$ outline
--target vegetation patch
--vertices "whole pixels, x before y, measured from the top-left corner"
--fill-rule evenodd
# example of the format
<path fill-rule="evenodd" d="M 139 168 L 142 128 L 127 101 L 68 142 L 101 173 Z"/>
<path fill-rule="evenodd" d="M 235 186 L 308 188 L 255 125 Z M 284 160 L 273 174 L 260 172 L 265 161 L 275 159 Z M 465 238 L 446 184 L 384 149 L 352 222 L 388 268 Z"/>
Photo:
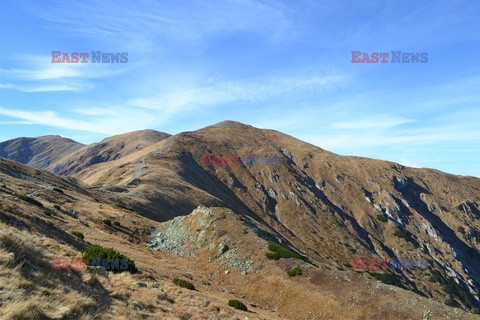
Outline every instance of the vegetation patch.
<path fill-rule="evenodd" d="M 299 267 L 295 267 L 293 268 L 286 273 L 291 277 L 297 276 L 298 275 L 302 275 L 302 272 L 300 268 Z"/>
<path fill-rule="evenodd" d="M 277 244 L 272 241 L 268 241 L 268 249 L 271 251 L 266 253 L 266 257 L 270 259 L 277 260 L 281 258 L 294 258 L 302 260 L 307 261 L 307 258 L 289 249 L 283 247 Z"/>
<path fill-rule="evenodd" d="M 43 204 L 37 200 L 31 197 L 24 195 L 17 195 L 17 198 L 40 207 L 43 207 Z"/>
<path fill-rule="evenodd" d="M 111 220 L 108 219 L 104 219 L 102 222 L 106 225 L 111 226 L 112 224 Z"/>
<path fill-rule="evenodd" d="M 117 221 L 114 221 L 113 224 L 115 226 L 121 226 L 121 223 Z"/>
<path fill-rule="evenodd" d="M 124 209 L 131 211 L 132 211 L 134 210 L 128 207 L 128 206 L 124 204 L 119 202 L 120 203 L 116 203 L 116 207 Z"/>
<path fill-rule="evenodd" d="M 61 210 L 61 207 L 58 205 L 54 205 L 54 208 L 58 210 Z"/>
<path fill-rule="evenodd" d="M 237 300 L 229 300 L 228 302 L 228 306 L 241 310 L 247 311 L 248 309 L 245 304 Z"/>
<path fill-rule="evenodd" d="M 117 260 L 126 259 L 128 266 L 126 270 L 120 269 L 121 270 L 115 269 L 111 270 L 115 273 L 126 271 L 128 271 L 131 273 L 136 273 L 138 270 L 135 265 L 134 261 L 125 256 L 112 248 L 104 248 L 95 244 L 94 246 L 90 246 L 85 249 L 83 253 L 83 258 L 88 260 L 87 266 L 91 264 L 91 258 L 96 258 Z"/>
<path fill-rule="evenodd" d="M 465 234 L 465 228 L 463 226 L 459 226 L 457 230 L 459 233 L 464 234 Z"/>
<path fill-rule="evenodd" d="M 401 288 L 405 288 L 398 277 L 394 274 L 390 273 L 385 273 L 369 272 L 369 274 L 373 276 L 376 279 L 382 282 L 383 283 L 396 286 Z"/>
<path fill-rule="evenodd" d="M 450 295 L 450 297 L 455 298 L 463 302 L 467 306 L 468 306 L 473 313 L 478 313 L 479 310 L 471 294 L 468 293 L 461 285 L 457 284 L 453 278 L 443 276 L 441 272 L 437 270 L 432 270 L 429 280 L 431 282 L 437 282 L 441 284 L 443 289 L 446 293 Z"/>
<path fill-rule="evenodd" d="M 62 189 L 55 187 L 54 186 L 53 190 L 59 193 L 62 193 L 63 195 L 64 191 Z"/>
<path fill-rule="evenodd" d="M 388 220 L 389 219 L 382 214 L 380 214 L 376 216 L 377 220 L 381 221 L 382 222 L 387 222 Z"/>
<path fill-rule="evenodd" d="M 402 230 L 398 229 L 392 234 L 395 236 L 399 238 L 406 239 L 407 239 L 407 236 Z"/>
<path fill-rule="evenodd" d="M 81 239 L 84 239 L 84 234 L 82 232 L 76 231 L 72 231 L 72 235 L 73 235 Z"/>
<path fill-rule="evenodd" d="M 174 278 L 172 282 L 176 285 L 180 287 L 185 288 L 191 290 L 196 290 L 196 289 L 194 285 L 188 281 L 182 279 L 176 278 Z"/>
<path fill-rule="evenodd" d="M 43 213 L 48 216 L 51 216 L 52 213 L 48 210 L 43 210 Z"/>

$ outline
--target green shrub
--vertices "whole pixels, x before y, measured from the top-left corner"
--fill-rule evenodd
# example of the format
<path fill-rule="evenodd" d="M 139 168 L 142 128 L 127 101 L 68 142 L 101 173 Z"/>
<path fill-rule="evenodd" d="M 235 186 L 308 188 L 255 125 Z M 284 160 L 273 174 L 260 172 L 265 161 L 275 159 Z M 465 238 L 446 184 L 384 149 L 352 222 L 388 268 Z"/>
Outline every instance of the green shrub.
<path fill-rule="evenodd" d="M 124 204 L 122 203 L 116 203 L 116 207 L 117 207 L 128 210 L 132 211 L 133 210 Z"/>
<path fill-rule="evenodd" d="M 38 206 L 43 207 L 43 204 L 40 202 L 31 197 L 24 195 L 17 195 L 17 199 L 18 198 L 22 200 Z"/>
<path fill-rule="evenodd" d="M 195 286 L 191 283 L 187 281 L 182 279 L 174 278 L 173 281 L 174 284 L 180 287 L 185 288 L 191 290 L 196 290 Z"/>
<path fill-rule="evenodd" d="M 61 207 L 58 205 L 54 205 L 54 208 L 58 210 L 61 210 Z"/>
<path fill-rule="evenodd" d="M 246 306 L 246 305 L 241 302 L 237 300 L 229 300 L 228 302 L 228 306 L 241 310 L 247 311 L 248 310 Z"/>
<path fill-rule="evenodd" d="M 73 235 L 81 239 L 84 239 L 84 236 L 82 232 L 76 231 L 72 231 L 72 235 Z"/>
<path fill-rule="evenodd" d="M 448 294 L 453 298 L 456 298 L 460 300 L 474 312 L 478 312 L 474 299 L 468 291 L 464 289 L 461 285 L 457 284 L 453 278 L 443 276 L 440 271 L 436 270 L 432 270 L 431 275 L 429 279 L 430 282 L 437 282 L 441 284 L 444 291 Z"/>
<path fill-rule="evenodd" d="M 404 288 L 404 287 L 397 276 L 395 274 L 389 273 L 383 273 L 371 272 L 370 274 L 375 278 L 383 283 L 391 285 L 394 285 L 398 287 Z"/>
<path fill-rule="evenodd" d="M 114 221 L 113 224 L 115 226 L 121 226 L 121 223 L 117 221 Z"/>
<path fill-rule="evenodd" d="M 138 270 L 135 265 L 134 261 L 122 254 L 112 248 L 104 248 L 95 244 L 94 246 L 90 246 L 85 249 L 83 253 L 83 258 L 88 260 L 87 265 L 91 265 L 91 258 L 111 259 L 116 260 L 127 259 L 127 264 L 128 266 L 126 270 L 119 269 L 113 269 L 112 272 L 116 273 L 125 271 L 129 271 L 131 273 L 136 273 Z"/>
<path fill-rule="evenodd" d="M 64 192 L 62 189 L 55 187 L 52 189 L 55 191 L 63 194 Z"/>
<path fill-rule="evenodd" d="M 106 225 L 111 226 L 112 224 L 111 220 L 108 219 L 104 219 L 102 222 Z"/>
<path fill-rule="evenodd" d="M 270 259 L 278 260 L 281 258 L 294 258 L 302 260 L 307 261 L 307 259 L 299 254 L 289 249 L 283 247 L 269 240 L 268 245 L 268 249 L 271 251 L 266 253 L 266 257 Z"/>
<path fill-rule="evenodd" d="M 430 282 L 441 282 L 441 280 L 443 277 L 439 271 L 437 270 L 432 270 L 429 279 Z"/>
<path fill-rule="evenodd" d="M 463 226 L 459 226 L 457 230 L 459 233 L 464 234 L 465 234 L 465 228 Z"/>
<path fill-rule="evenodd" d="M 293 268 L 286 273 L 291 277 L 299 275 L 302 275 L 302 272 L 300 268 L 299 267 L 295 267 Z"/>
<path fill-rule="evenodd" d="M 388 220 L 389 219 L 382 214 L 380 214 L 376 216 L 377 220 L 381 221 L 382 222 L 387 222 Z"/>
<path fill-rule="evenodd" d="M 51 212 L 47 210 L 43 210 L 43 213 L 48 216 L 51 216 L 52 213 Z"/>
<path fill-rule="evenodd" d="M 3 183 L 2 188 L 8 189 L 7 185 L 5 183 L 4 185 Z"/>
<path fill-rule="evenodd" d="M 398 229 L 393 233 L 394 236 L 405 239 L 408 237 L 406 235 L 402 230 Z"/>

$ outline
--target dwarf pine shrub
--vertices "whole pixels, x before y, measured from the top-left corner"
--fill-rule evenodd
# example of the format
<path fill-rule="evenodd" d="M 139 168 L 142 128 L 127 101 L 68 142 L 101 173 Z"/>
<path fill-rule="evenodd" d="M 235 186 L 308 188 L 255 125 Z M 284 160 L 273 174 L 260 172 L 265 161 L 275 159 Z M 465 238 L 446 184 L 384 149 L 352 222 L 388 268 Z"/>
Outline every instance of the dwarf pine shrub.
<path fill-rule="evenodd" d="M 114 273 L 119 272 L 128 271 L 131 273 L 136 273 L 138 270 L 135 265 L 134 261 L 122 254 L 112 248 L 106 248 L 96 245 L 90 246 L 85 249 L 83 253 L 83 258 L 88 260 L 87 266 L 91 264 L 91 258 L 99 259 L 97 258 L 104 259 L 109 259 L 116 260 L 127 259 L 127 264 L 128 266 L 126 270 L 121 270 L 123 269 L 118 270 L 116 269 L 112 270 Z"/>
<path fill-rule="evenodd" d="M 228 306 L 241 310 L 247 311 L 248 310 L 246 306 L 246 305 L 241 302 L 237 300 L 229 300 L 228 302 Z"/>
<path fill-rule="evenodd" d="M 36 200 L 33 198 L 26 195 L 17 195 L 17 199 L 18 198 L 29 203 L 36 205 L 40 207 L 43 207 L 43 204 L 37 200 Z"/>
<path fill-rule="evenodd" d="M 296 252 L 293 251 L 289 249 L 283 247 L 271 241 L 269 241 L 268 245 L 268 249 L 271 251 L 266 253 L 266 257 L 270 259 L 277 260 L 281 258 L 294 258 L 302 260 L 307 261 L 307 259 Z"/>
<path fill-rule="evenodd" d="M 295 267 L 293 268 L 286 273 L 291 277 L 297 276 L 298 275 L 302 275 L 302 272 L 300 268 L 299 267 Z"/>
<path fill-rule="evenodd" d="M 177 278 L 174 278 L 172 282 L 176 285 L 180 287 L 185 288 L 191 290 L 196 290 L 195 286 L 191 283 L 185 280 Z"/>

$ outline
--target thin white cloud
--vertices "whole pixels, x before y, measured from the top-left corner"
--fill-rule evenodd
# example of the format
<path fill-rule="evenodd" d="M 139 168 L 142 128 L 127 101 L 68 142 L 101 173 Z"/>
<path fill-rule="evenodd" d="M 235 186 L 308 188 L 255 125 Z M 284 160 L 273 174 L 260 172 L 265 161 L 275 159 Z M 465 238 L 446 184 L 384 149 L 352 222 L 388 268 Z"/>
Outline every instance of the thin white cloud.
<path fill-rule="evenodd" d="M 187 109 L 208 107 L 225 104 L 241 102 L 253 103 L 257 103 L 269 100 L 273 100 L 288 96 L 297 95 L 305 96 L 314 93 L 322 93 L 346 86 L 351 81 L 350 77 L 338 74 L 331 75 L 281 76 L 260 77 L 240 80 L 240 81 L 218 82 L 200 85 L 189 89 L 176 89 L 148 98 L 133 98 L 128 101 L 128 105 L 135 107 L 153 110 L 161 110 L 171 114 Z"/>
<path fill-rule="evenodd" d="M 403 117 L 387 116 L 375 116 L 375 118 L 365 119 L 351 120 L 353 121 L 335 122 L 330 125 L 333 129 L 383 129 L 392 128 L 404 124 L 414 122 L 414 120 L 408 119 Z"/>

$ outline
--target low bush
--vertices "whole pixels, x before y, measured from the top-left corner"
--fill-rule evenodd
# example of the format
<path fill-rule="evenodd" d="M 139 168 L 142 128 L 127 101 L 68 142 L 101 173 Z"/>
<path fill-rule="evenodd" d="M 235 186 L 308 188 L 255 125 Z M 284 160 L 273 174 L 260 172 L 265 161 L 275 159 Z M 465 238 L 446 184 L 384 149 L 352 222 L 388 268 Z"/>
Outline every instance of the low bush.
<path fill-rule="evenodd" d="M 402 230 L 398 229 L 393 233 L 394 236 L 405 239 L 408 237 L 406 235 Z"/>
<path fill-rule="evenodd" d="M 58 210 L 61 210 L 61 207 L 58 205 L 54 205 L 54 208 Z"/>
<path fill-rule="evenodd" d="M 63 194 L 64 192 L 62 189 L 55 187 L 52 189 L 55 191 Z"/>
<path fill-rule="evenodd" d="M 43 210 L 43 213 L 48 216 L 51 216 L 52 213 L 51 212 L 47 210 Z"/>
<path fill-rule="evenodd" d="M 459 226 L 457 230 L 459 233 L 464 234 L 465 234 L 465 228 L 463 226 Z"/>
<path fill-rule="evenodd" d="M 381 221 L 382 222 L 387 222 L 388 220 L 389 219 L 382 214 L 380 214 L 376 216 L 377 220 Z"/>
<path fill-rule="evenodd" d="M 127 259 L 127 263 L 128 267 L 126 270 L 121 270 L 123 269 L 117 270 L 118 269 L 111 270 L 115 273 L 119 272 L 128 271 L 131 273 L 136 273 L 138 270 L 135 265 L 134 261 L 122 254 L 112 248 L 104 248 L 95 244 L 94 246 L 90 246 L 85 249 L 83 253 L 83 258 L 88 260 L 87 266 L 91 264 L 91 258 L 112 259 L 112 260 L 123 259 Z"/>
<path fill-rule="evenodd" d="M 185 288 L 191 290 L 196 290 L 195 286 L 191 283 L 185 280 L 177 278 L 174 278 L 172 281 L 174 284 L 180 287 Z"/>
<path fill-rule="evenodd" d="M 116 203 L 116 207 L 117 207 L 131 211 L 133 210 L 124 204 L 122 203 Z"/>
<path fill-rule="evenodd" d="M 37 200 L 34 199 L 34 198 L 24 195 L 17 195 L 17 199 L 18 198 L 22 200 L 38 206 L 41 207 L 43 207 L 43 204 Z"/>
<path fill-rule="evenodd" d="M 295 267 L 293 268 L 286 273 L 291 277 L 299 275 L 302 275 L 302 272 L 300 268 L 299 267 Z"/>
<path fill-rule="evenodd" d="M 268 249 L 271 251 L 266 253 L 266 257 L 270 259 L 278 260 L 281 258 L 294 258 L 302 260 L 307 261 L 307 259 L 301 255 L 289 249 L 283 247 L 269 240 L 268 245 Z"/>
<path fill-rule="evenodd" d="M 437 282 L 441 284 L 444 291 L 448 294 L 453 298 L 456 298 L 464 303 L 473 313 L 477 313 L 479 311 L 476 305 L 474 297 L 468 292 L 468 289 L 464 288 L 459 284 L 457 284 L 453 278 L 443 276 L 440 271 L 436 270 L 432 270 L 431 275 L 429 279 L 430 282 Z"/>
<path fill-rule="evenodd" d="M 106 225 L 111 226 L 112 224 L 111 220 L 108 219 L 104 219 L 102 222 Z"/>
<path fill-rule="evenodd" d="M 76 231 L 72 231 L 72 235 L 73 235 L 81 239 L 84 239 L 84 234 L 82 232 Z"/>
<path fill-rule="evenodd" d="M 121 223 L 117 221 L 114 221 L 113 224 L 115 226 L 121 226 Z"/>
<path fill-rule="evenodd" d="M 241 310 L 247 311 L 248 309 L 245 304 L 237 300 L 229 300 L 228 302 L 228 306 Z"/>
<path fill-rule="evenodd" d="M 405 288 L 404 287 L 397 276 L 395 274 L 389 273 L 383 273 L 371 272 L 370 274 L 375 278 L 383 283 L 391 285 L 394 285 L 401 288 Z"/>

